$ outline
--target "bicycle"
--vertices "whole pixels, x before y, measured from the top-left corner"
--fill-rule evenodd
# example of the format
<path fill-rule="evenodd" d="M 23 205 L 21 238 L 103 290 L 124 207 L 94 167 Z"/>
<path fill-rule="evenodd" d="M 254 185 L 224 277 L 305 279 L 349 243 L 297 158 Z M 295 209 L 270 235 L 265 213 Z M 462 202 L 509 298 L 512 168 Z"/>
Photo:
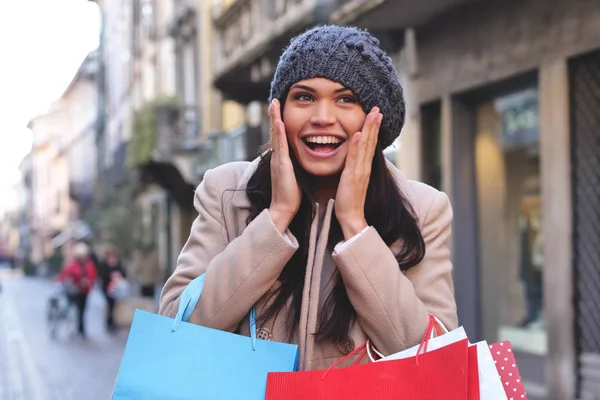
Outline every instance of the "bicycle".
<path fill-rule="evenodd" d="M 77 310 L 74 304 L 69 298 L 67 288 L 62 284 L 58 284 L 55 291 L 48 300 L 47 309 L 47 322 L 50 336 L 52 339 L 67 338 L 73 338 L 76 333 L 78 319 Z"/>

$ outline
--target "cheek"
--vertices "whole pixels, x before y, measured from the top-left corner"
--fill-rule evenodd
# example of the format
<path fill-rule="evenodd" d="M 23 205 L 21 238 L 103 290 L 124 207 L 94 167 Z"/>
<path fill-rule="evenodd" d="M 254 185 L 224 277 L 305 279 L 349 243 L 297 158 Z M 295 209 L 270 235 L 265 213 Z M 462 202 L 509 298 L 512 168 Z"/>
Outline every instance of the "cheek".
<path fill-rule="evenodd" d="M 345 130 L 349 135 L 351 137 L 358 132 L 362 130 L 366 118 L 366 114 L 365 116 L 361 115 L 356 115 L 356 114 L 351 117 L 352 118 L 347 118 L 346 121 L 344 128 Z"/>
<path fill-rule="evenodd" d="M 294 140 L 299 134 L 303 125 L 301 119 L 297 114 L 290 112 L 285 112 L 284 110 L 283 118 L 286 135 L 289 141 L 293 142 Z"/>

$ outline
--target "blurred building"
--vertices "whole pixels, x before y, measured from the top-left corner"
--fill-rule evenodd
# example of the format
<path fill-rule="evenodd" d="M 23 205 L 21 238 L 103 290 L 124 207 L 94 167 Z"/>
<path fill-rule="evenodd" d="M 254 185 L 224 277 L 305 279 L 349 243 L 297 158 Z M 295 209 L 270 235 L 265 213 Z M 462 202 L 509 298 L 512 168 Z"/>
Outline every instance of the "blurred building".
<path fill-rule="evenodd" d="M 95 81 L 98 63 L 95 53 L 90 53 L 83 62 L 61 97 L 54 103 L 49 111 L 32 119 L 27 126 L 33 131 L 33 149 L 23 162 L 24 180 L 30 179 L 32 200 L 31 215 L 31 260 L 35 263 L 43 263 L 60 247 L 69 241 L 75 225 L 79 225 L 83 210 L 91 204 L 93 193 L 93 186 L 96 175 L 96 149 L 94 136 L 96 117 L 97 86 Z"/>
<path fill-rule="evenodd" d="M 530 398 L 569 399 L 594 399 L 600 397 L 600 314 L 598 310 L 600 287 L 600 216 L 596 210 L 600 201 L 600 47 L 600 2 L 581 0 L 564 1 L 516 0 L 489 1 L 433 0 L 414 5 L 404 1 L 377 1 L 353 0 L 331 18 L 337 23 L 351 23 L 372 29 L 384 38 L 400 37 L 415 103 L 416 129 L 409 131 L 418 156 L 417 177 L 448 192 L 455 208 L 455 224 L 452 244 L 459 316 L 472 338 L 491 341 L 512 340 Z"/>
<path fill-rule="evenodd" d="M 33 206 L 32 185 L 32 153 L 28 153 L 24 158 L 19 165 L 19 169 L 21 178 L 18 184 L 18 200 L 16 206 L 16 211 L 18 214 L 16 225 L 18 228 L 19 236 L 18 245 L 14 251 L 15 263 L 22 265 L 27 259 L 31 257 L 32 251 L 32 231 L 31 227 Z"/>
<path fill-rule="evenodd" d="M 218 48 L 213 20 L 216 10 L 214 3 L 182 0 L 105 0 L 99 2 L 103 17 L 102 45 L 103 75 L 100 91 L 103 104 L 99 133 L 99 149 L 102 154 L 100 202 L 104 202 L 104 210 L 121 215 L 123 199 L 113 192 L 121 185 L 128 187 L 133 206 L 128 208 L 133 241 L 124 255 L 130 259 L 133 275 L 147 286 L 146 295 L 157 295 L 148 286 L 159 285 L 173 272 L 177 256 L 189 234 L 191 225 L 196 215 L 193 206 L 193 193 L 207 169 L 229 161 L 254 159 L 262 140 L 260 120 L 251 127 L 245 115 L 245 108 L 236 102 L 225 98 L 214 86 L 214 54 Z M 114 240 L 116 227 L 104 225 L 103 239 Z"/>

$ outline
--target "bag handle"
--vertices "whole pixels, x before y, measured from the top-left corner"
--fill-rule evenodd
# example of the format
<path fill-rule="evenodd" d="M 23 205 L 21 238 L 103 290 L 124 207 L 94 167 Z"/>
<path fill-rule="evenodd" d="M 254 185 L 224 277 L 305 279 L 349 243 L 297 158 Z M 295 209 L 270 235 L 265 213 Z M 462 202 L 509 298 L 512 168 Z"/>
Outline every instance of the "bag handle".
<path fill-rule="evenodd" d="M 440 336 L 443 334 L 449 333 L 449 331 L 443 323 L 437 317 L 430 313 L 429 320 L 430 318 L 430 324 L 427 329 L 424 338 L 426 338 L 430 329 L 428 328 L 432 323 L 432 318 L 435 322 L 434 327 L 436 329 L 431 329 L 430 338 L 431 340 L 436 336 Z M 378 362 L 373 355 L 373 353 L 379 358 L 384 358 L 385 356 L 374 347 L 370 340 L 367 340 L 366 345 L 367 354 L 371 362 Z"/>
<path fill-rule="evenodd" d="M 359 352 L 362 352 L 352 364 L 353 367 L 358 364 L 367 352 L 366 348 L 367 344 L 365 343 L 358 347 L 348 354 L 342 358 L 337 361 L 326 370 L 321 377 L 321 381 L 324 381 L 328 374 L 336 367 L 343 362 L 355 355 Z"/>
<path fill-rule="evenodd" d="M 205 280 L 205 273 L 204 273 L 191 281 L 184 290 L 181 295 L 177 314 L 172 327 L 172 332 L 176 331 L 182 321 L 188 322 L 190 317 L 198 302 L 203 291 Z M 257 338 L 256 333 L 256 316 L 254 307 L 251 308 L 249 316 L 250 332 L 253 346 L 253 350 L 256 350 L 256 342 Z"/>

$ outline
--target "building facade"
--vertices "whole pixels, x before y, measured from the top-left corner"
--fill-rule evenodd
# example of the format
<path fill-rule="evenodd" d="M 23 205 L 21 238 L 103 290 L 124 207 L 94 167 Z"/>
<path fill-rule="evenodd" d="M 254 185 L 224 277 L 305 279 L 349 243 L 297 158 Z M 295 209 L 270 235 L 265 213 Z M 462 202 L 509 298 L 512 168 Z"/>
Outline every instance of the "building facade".
<path fill-rule="evenodd" d="M 64 140 L 63 135 L 66 118 L 56 103 L 52 110 L 31 120 L 29 126 L 33 133 L 33 146 L 31 154 L 31 163 L 32 193 L 33 199 L 31 220 L 32 234 L 32 261 L 37 264 L 46 260 L 52 253 L 51 239 L 67 227 L 69 213 L 68 180 L 68 162 L 61 152 Z"/>
<path fill-rule="evenodd" d="M 96 81 L 98 61 L 96 53 L 90 53 L 82 63 L 72 80 L 59 99 L 54 103 L 49 111 L 32 119 L 28 125 L 33 133 L 33 149 L 23 162 L 24 174 L 22 179 L 30 179 L 32 204 L 31 217 L 31 261 L 37 264 L 44 262 L 59 248 L 72 239 L 72 233 L 78 228 L 85 209 L 91 205 L 96 174 L 96 160 L 95 129 L 97 106 L 97 86 Z M 63 249 L 63 256 L 68 257 L 68 246 Z"/>
<path fill-rule="evenodd" d="M 132 277 L 147 286 L 146 297 L 157 298 L 160 287 L 175 268 L 177 256 L 187 238 L 196 213 L 193 207 L 193 195 L 206 170 L 228 161 L 247 159 L 243 111 L 232 101 L 223 101 L 220 92 L 213 88 L 214 28 L 212 23 L 213 3 L 183 0 L 106 0 L 99 2 L 104 18 L 101 51 L 103 55 L 104 71 L 102 91 L 104 95 L 102 114 L 106 121 L 99 133 L 101 146 L 104 150 L 103 176 L 105 197 L 122 204 L 122 197 L 132 200 L 127 208 L 110 200 L 99 215 L 122 215 L 125 208 L 127 214 L 132 215 L 130 241 L 126 257 L 133 272 Z M 116 221 L 103 227 L 103 238 L 110 241 L 123 226 Z M 117 169 L 130 179 L 115 179 Z"/>

